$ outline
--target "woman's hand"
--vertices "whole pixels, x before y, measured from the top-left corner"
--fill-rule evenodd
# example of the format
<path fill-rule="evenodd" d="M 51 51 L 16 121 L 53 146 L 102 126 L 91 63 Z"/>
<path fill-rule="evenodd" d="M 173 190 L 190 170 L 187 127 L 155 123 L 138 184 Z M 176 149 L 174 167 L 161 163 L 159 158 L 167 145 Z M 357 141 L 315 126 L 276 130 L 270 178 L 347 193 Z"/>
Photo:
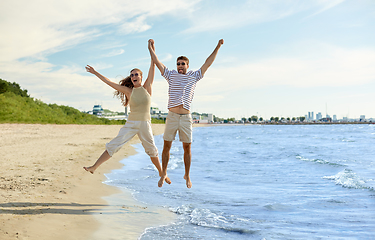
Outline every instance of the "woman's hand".
<path fill-rule="evenodd" d="M 148 48 L 154 51 L 155 51 L 155 47 L 154 43 L 155 43 L 153 39 L 149 39 L 148 44 Z"/>
<path fill-rule="evenodd" d="M 88 65 L 86 67 L 86 71 L 90 73 L 95 74 L 96 72 L 94 68 Z"/>

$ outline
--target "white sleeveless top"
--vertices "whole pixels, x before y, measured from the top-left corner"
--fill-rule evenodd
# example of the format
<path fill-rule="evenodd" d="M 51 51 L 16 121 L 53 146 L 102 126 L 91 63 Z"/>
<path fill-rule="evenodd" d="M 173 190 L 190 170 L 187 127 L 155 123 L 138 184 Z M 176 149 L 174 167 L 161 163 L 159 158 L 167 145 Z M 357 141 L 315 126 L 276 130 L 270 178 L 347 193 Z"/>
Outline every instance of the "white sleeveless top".
<path fill-rule="evenodd" d="M 133 88 L 129 101 L 130 112 L 128 118 L 129 121 L 146 121 L 151 120 L 150 110 L 151 104 L 151 96 L 143 86 L 137 88 Z"/>

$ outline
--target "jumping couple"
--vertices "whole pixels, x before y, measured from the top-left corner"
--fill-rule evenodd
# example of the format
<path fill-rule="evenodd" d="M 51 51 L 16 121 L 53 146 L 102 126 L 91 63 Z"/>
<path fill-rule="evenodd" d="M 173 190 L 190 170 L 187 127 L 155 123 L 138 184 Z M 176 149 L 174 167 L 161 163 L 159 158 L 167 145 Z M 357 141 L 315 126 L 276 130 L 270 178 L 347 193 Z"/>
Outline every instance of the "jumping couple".
<path fill-rule="evenodd" d="M 212 65 L 221 46 L 224 42 L 223 39 L 219 40 L 217 46 L 199 70 L 195 71 L 187 71 L 189 67 L 189 59 L 184 56 L 177 57 L 177 70 L 170 70 L 160 62 L 155 52 L 155 47 L 154 40 L 150 39 L 147 43 L 151 58 L 151 62 L 147 78 L 142 86 L 143 75 L 142 71 L 136 68 L 131 70 L 129 76 L 121 80 L 118 84 L 113 82 L 99 73 L 92 67 L 87 65 L 85 70 L 95 75 L 104 82 L 116 90 L 115 94 L 120 98 L 124 106 L 129 105 L 131 110 L 126 123 L 120 130 L 117 136 L 106 145 L 106 149 L 92 167 L 84 167 L 85 170 L 93 174 L 98 167 L 112 156 L 127 142 L 137 134 L 142 143 L 146 153 L 150 156 L 152 162 L 158 170 L 160 178 L 158 185 L 161 188 L 164 182 L 171 184 L 171 180 L 167 177 L 167 169 L 172 143 L 178 131 L 180 140 L 183 144 L 184 154 L 185 173 L 184 178 L 189 189 L 193 186 L 190 178 L 192 131 L 191 103 L 194 95 L 194 90 L 197 82 L 202 79 L 208 68 Z M 160 71 L 162 76 L 167 80 L 169 87 L 168 114 L 163 138 L 164 144 L 162 154 L 162 166 L 158 157 L 158 151 L 155 145 L 151 127 L 151 118 L 150 111 L 153 79 L 154 81 L 155 64 Z"/>

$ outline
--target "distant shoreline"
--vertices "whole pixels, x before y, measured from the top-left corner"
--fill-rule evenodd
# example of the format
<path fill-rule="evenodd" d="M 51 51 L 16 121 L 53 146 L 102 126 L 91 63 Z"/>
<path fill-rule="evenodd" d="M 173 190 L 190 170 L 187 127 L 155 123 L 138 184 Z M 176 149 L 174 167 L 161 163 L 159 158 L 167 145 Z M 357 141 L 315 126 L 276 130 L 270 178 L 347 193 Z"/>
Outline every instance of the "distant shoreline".
<path fill-rule="evenodd" d="M 218 125 L 216 126 L 225 125 L 339 125 L 358 124 L 375 124 L 375 122 L 319 122 L 321 123 L 313 122 L 307 122 L 289 123 L 280 123 L 272 122 L 270 123 L 206 123 L 208 124 L 199 123 L 197 124 L 204 125 Z"/>

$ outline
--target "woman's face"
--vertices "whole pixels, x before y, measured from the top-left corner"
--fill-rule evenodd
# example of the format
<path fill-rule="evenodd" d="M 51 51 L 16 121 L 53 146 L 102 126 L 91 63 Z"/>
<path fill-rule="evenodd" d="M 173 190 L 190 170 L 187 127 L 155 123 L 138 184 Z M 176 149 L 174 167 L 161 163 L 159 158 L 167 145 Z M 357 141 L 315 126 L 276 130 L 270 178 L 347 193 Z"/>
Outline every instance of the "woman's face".
<path fill-rule="evenodd" d="M 142 82 L 142 74 L 141 72 L 137 70 L 133 70 L 130 75 L 132 83 L 133 83 L 134 87 L 140 87 Z"/>

